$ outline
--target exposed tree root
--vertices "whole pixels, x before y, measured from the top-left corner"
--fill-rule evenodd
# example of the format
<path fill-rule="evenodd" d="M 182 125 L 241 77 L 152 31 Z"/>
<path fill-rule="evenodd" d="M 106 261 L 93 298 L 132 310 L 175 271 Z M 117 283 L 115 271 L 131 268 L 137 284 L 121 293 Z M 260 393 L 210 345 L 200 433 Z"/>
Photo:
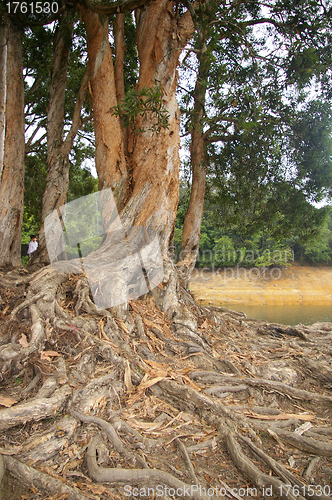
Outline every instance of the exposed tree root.
<path fill-rule="evenodd" d="M 7 408 L 0 411 L 0 430 L 3 431 L 12 427 L 31 421 L 38 421 L 50 416 L 54 415 L 61 410 L 72 391 L 67 385 L 55 391 L 52 397 L 48 398 L 41 398 L 33 399 L 25 403 L 19 404 L 11 408 Z"/>
<path fill-rule="evenodd" d="M 304 493 L 303 497 L 309 498 L 313 498 L 316 500 L 320 499 L 323 500 L 328 500 L 328 497 L 323 494 L 318 495 L 312 490 L 309 495 L 306 488 L 306 483 L 300 480 L 293 474 L 279 463 L 268 455 L 262 450 L 258 447 L 249 439 L 244 436 L 238 434 L 238 438 L 252 449 L 256 455 L 260 458 L 282 479 L 285 484 L 295 485 L 299 487 L 299 491 Z M 307 480 L 307 470 L 304 476 Z M 313 468 L 315 464 L 311 467 Z"/>
<path fill-rule="evenodd" d="M 5 468 L 4 461 L 2 455 L 0 455 L 0 492 L 2 488 L 2 483 L 4 476 L 5 472 Z"/>
<path fill-rule="evenodd" d="M 143 487 L 162 485 L 166 486 L 176 492 L 180 496 L 196 499 L 209 498 L 204 491 L 198 493 L 190 484 L 186 484 L 170 474 L 160 470 L 154 469 L 136 469 L 106 468 L 98 467 L 96 460 L 96 439 L 94 438 L 89 446 L 87 453 L 87 463 L 90 476 L 98 483 L 121 483 L 127 485 L 136 485 Z M 210 495 L 210 497 L 214 498 L 214 495 Z"/>
<path fill-rule="evenodd" d="M 163 498 L 186 496 L 192 498 L 228 497 L 237 499 L 268 498 L 328 500 L 332 492 L 331 338 L 332 323 L 291 327 L 248 320 L 243 314 L 216 308 L 199 307 L 185 290 L 181 288 L 169 268 L 169 281 L 160 291 L 158 287 L 148 296 L 112 310 L 98 310 L 91 298 L 86 277 L 80 274 L 68 275 L 46 268 L 33 274 L 2 276 L 0 282 L 7 287 L 1 292 L 0 331 L 0 431 L 0 482 L 6 468 L 5 482 L 17 480 L 45 495 L 57 495 L 73 499 L 123 499 L 125 485 L 137 489 L 141 498 L 152 498 L 152 493 L 143 489 L 163 487 Z"/>
<path fill-rule="evenodd" d="M 234 462 L 244 475 L 255 484 L 262 489 L 264 498 L 270 498 L 273 494 L 278 496 L 283 499 L 295 500 L 296 497 L 290 493 L 287 494 L 287 491 L 283 482 L 277 478 L 268 475 L 264 473 L 257 467 L 253 463 L 243 452 L 239 444 L 231 432 L 227 432 L 226 439 L 229 452 Z M 271 486 L 272 494 L 268 491 Z M 299 499 L 303 498 L 302 496 L 298 496 Z"/>
<path fill-rule="evenodd" d="M 314 439 L 303 436 L 298 435 L 298 434 L 280 430 L 278 430 L 277 433 L 278 437 L 292 446 L 296 448 L 311 454 L 316 454 L 322 456 L 332 456 L 332 443 L 328 443 Z"/>
<path fill-rule="evenodd" d="M 60 480 L 47 474 L 42 473 L 12 457 L 7 456 L 3 458 L 5 467 L 15 479 L 19 481 L 28 488 L 33 485 L 40 490 L 52 495 L 58 495 L 67 494 L 67 498 L 74 500 L 87 500 L 88 497 L 81 493 L 76 489 Z"/>
<path fill-rule="evenodd" d="M 261 387 L 295 398 L 295 399 L 311 401 L 320 403 L 321 401 L 332 405 L 332 396 L 330 396 L 314 393 L 297 389 L 282 383 L 261 379 L 237 378 L 229 376 L 225 374 L 219 374 L 207 372 L 193 372 L 190 376 L 195 380 L 200 378 L 203 382 L 205 378 L 208 383 L 212 381 L 210 380 L 229 382 L 231 381 L 236 384 L 244 383 L 254 387 Z M 214 392 L 215 387 L 209 390 Z M 216 391 L 218 393 L 218 385 Z"/>
<path fill-rule="evenodd" d="M 138 465 L 141 467 L 146 468 L 148 467 L 144 459 L 140 456 L 130 452 L 125 448 L 122 442 L 119 438 L 113 426 L 109 423 L 104 420 L 97 417 L 93 417 L 82 414 L 78 412 L 72 411 L 72 414 L 83 422 L 88 423 L 94 423 L 104 430 L 110 440 L 113 444 L 117 452 L 122 455 L 126 459 L 135 466 Z"/>

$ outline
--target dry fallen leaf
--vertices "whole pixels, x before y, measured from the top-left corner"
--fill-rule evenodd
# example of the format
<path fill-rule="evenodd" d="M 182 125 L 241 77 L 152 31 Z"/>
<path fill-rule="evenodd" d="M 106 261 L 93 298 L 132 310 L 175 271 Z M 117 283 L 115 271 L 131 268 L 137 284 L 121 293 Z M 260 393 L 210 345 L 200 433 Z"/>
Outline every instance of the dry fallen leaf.
<path fill-rule="evenodd" d="M 131 393 L 134 389 L 134 387 L 131 380 L 131 371 L 129 362 L 127 359 L 127 366 L 125 370 L 124 377 L 124 382 L 128 392 Z"/>
<path fill-rule="evenodd" d="M 22 334 L 20 339 L 18 341 L 23 348 L 25 348 L 29 347 L 29 342 L 28 344 L 27 338 L 25 334 Z"/>
<path fill-rule="evenodd" d="M 149 431 L 158 429 L 159 428 L 163 425 L 163 422 L 146 422 L 138 421 L 134 419 L 133 418 L 130 422 L 130 425 L 135 428 L 139 428 L 140 429 Z"/>
<path fill-rule="evenodd" d="M 8 311 L 9 307 L 9 305 L 7 305 L 1 312 L 2 317 L 3 317 L 5 316 L 7 311 Z"/>
<path fill-rule="evenodd" d="M 0 405 L 7 407 L 10 407 L 17 403 L 17 400 L 9 396 L 1 396 L 0 394 Z"/>
<path fill-rule="evenodd" d="M 43 360 L 47 361 L 51 361 L 51 357 L 61 356 L 60 355 L 60 354 L 53 351 L 43 351 L 40 356 L 40 359 Z"/>
<path fill-rule="evenodd" d="M 142 319 L 144 323 L 147 327 L 151 328 L 153 327 L 158 329 L 159 330 L 158 324 L 157 326 L 153 321 L 151 321 L 144 317 L 142 317 Z"/>
<path fill-rule="evenodd" d="M 104 493 L 109 493 L 110 491 L 109 489 L 101 485 L 90 484 L 84 483 L 77 483 L 79 487 L 83 487 L 88 488 L 91 492 L 95 494 L 100 495 Z"/>
<path fill-rule="evenodd" d="M 137 388 L 137 391 L 142 391 L 156 384 L 162 380 L 163 380 L 166 378 L 161 376 L 162 377 L 157 377 L 150 380 L 144 381 L 144 378 L 143 380 L 139 385 Z"/>
<path fill-rule="evenodd" d="M 43 351 L 43 353 L 47 356 L 54 357 L 58 357 L 62 356 L 57 352 L 53 351 Z"/>

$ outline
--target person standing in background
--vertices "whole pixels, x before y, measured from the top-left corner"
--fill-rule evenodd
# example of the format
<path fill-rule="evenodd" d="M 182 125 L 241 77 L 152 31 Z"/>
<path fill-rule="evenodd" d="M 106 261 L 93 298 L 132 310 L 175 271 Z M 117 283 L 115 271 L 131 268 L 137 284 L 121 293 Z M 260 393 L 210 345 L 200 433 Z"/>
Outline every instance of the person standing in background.
<path fill-rule="evenodd" d="M 31 240 L 28 247 L 27 253 L 30 259 L 31 254 L 36 251 L 38 247 L 38 243 L 35 235 L 31 235 Z"/>

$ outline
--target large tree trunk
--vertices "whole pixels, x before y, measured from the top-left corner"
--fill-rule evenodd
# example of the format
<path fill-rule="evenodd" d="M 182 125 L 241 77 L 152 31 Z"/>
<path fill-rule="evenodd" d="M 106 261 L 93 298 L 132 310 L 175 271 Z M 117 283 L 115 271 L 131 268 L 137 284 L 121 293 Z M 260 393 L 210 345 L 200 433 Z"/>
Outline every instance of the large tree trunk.
<path fill-rule="evenodd" d="M 73 28 L 73 20 L 66 15 L 62 20 L 54 39 L 54 52 L 47 120 L 47 166 L 48 170 L 45 189 L 42 202 L 42 217 L 39 235 L 39 249 L 32 255 L 31 264 L 40 263 L 49 264 L 49 259 L 45 237 L 44 226 L 45 220 L 50 213 L 65 204 L 69 183 L 69 163 L 68 156 L 79 127 L 81 123 L 81 108 L 85 98 L 88 83 L 89 73 L 88 67 L 82 81 L 75 105 L 71 128 L 64 140 L 65 95 L 70 49 L 68 42 L 63 35 L 64 28 L 69 36 Z"/>
<path fill-rule="evenodd" d="M 120 119 L 112 114 L 112 108 L 117 102 L 116 96 L 122 94 L 115 82 L 111 50 L 108 41 L 108 24 L 106 19 L 85 9 L 81 10 L 87 33 L 89 58 L 91 66 L 91 82 L 96 143 L 96 168 L 98 173 L 100 190 L 111 186 L 119 209 L 123 214 L 122 221 L 126 228 L 133 225 L 146 225 L 154 229 L 160 237 L 164 256 L 167 256 L 169 240 L 173 230 L 178 199 L 179 151 L 179 113 L 176 98 L 177 68 L 179 56 L 183 47 L 191 34 L 192 24 L 188 16 L 179 17 L 174 11 L 174 3 L 164 0 L 159 0 L 137 12 L 137 42 L 140 64 L 140 70 L 138 88 L 153 87 L 158 80 L 164 91 L 163 103 L 169 114 L 169 130 L 163 130 L 157 135 L 148 130 L 154 118 L 142 125 L 146 131 L 138 135 L 131 134 L 128 140 L 129 157 L 126 162 L 124 151 L 124 142 Z M 131 167 L 129 179 L 128 163 Z"/>
<path fill-rule="evenodd" d="M 167 260 L 170 240 L 173 233 L 178 200 L 179 182 L 179 125 L 180 115 L 176 98 L 177 74 L 177 67 L 181 51 L 191 34 L 192 26 L 190 17 L 180 18 L 175 8 L 175 3 L 164 0 L 160 0 L 150 4 L 147 8 L 137 11 L 136 17 L 137 23 L 137 46 L 140 60 L 139 89 L 146 87 L 152 87 L 159 81 L 163 91 L 163 104 L 169 115 L 169 128 L 161 130 L 159 135 L 152 133 L 149 129 L 153 122 L 154 118 L 150 116 L 150 122 L 143 123 L 145 132 L 130 139 L 131 162 L 133 170 L 130 199 L 126 207 L 126 219 L 127 223 L 139 225 L 146 225 L 155 230 L 159 237 L 163 258 Z"/>
<path fill-rule="evenodd" d="M 100 14 L 96 14 L 81 7 L 81 14 L 86 27 L 89 59 L 91 71 L 91 84 L 95 138 L 95 163 L 99 181 L 99 189 L 112 188 L 118 206 L 123 205 L 124 201 L 127 173 L 122 132 L 121 128 L 120 119 L 112 114 L 112 108 L 117 104 L 116 89 L 111 49 L 108 39 L 109 26 L 107 18 Z"/>
<path fill-rule="evenodd" d="M 179 276 L 182 281 L 184 286 L 188 286 L 191 274 L 196 262 L 199 250 L 200 234 L 204 203 L 206 175 L 205 154 L 205 146 L 204 133 L 202 123 L 204 115 L 205 98 L 206 90 L 207 64 L 206 49 L 205 43 L 199 55 L 199 70 L 195 86 L 194 95 L 195 102 L 192 120 L 191 141 L 191 147 L 192 185 L 188 209 L 185 217 L 180 252 L 177 265 Z"/>
<path fill-rule="evenodd" d="M 23 207 L 24 179 L 24 148 L 25 144 L 24 133 L 24 97 L 23 80 L 22 43 L 21 32 L 13 25 L 8 27 L 7 77 L 6 116 L 6 126 L 3 169 L 0 188 L 0 265 L 10 264 L 15 266 L 21 262 L 21 238 Z"/>
<path fill-rule="evenodd" d="M 159 135 L 152 133 L 150 129 L 156 117 L 149 116 L 143 124 L 138 116 L 138 125 L 142 125 L 145 131 L 137 135 L 132 132 L 128 133 L 128 142 L 124 143 L 126 136 L 123 132 L 120 118 L 112 115 L 112 107 L 117 104 L 117 97 L 124 95 L 121 86 L 121 73 L 117 71 L 118 85 L 115 80 L 111 50 L 108 41 L 108 24 L 105 18 L 82 8 L 81 12 L 87 30 L 88 51 L 92 77 L 91 81 L 96 147 L 96 168 L 98 173 L 100 189 L 111 188 L 117 205 L 120 217 L 117 222 L 116 228 L 122 227 L 130 235 L 132 247 L 138 250 L 142 241 L 142 232 L 130 232 L 133 226 L 142 226 L 151 230 L 158 236 L 162 256 L 165 266 L 164 281 L 169 281 L 171 274 L 175 275 L 174 266 L 168 253 L 170 240 L 173 233 L 178 200 L 179 178 L 179 113 L 176 98 L 177 70 L 178 60 L 182 48 L 192 33 L 192 24 L 188 16 L 181 17 L 175 12 L 173 3 L 165 0 L 158 0 L 136 13 L 137 31 L 137 45 L 140 63 L 138 90 L 147 87 L 154 87 L 158 80 L 163 90 L 163 104 L 169 115 L 169 128 L 161 130 Z M 115 257 L 114 242 L 114 235 L 109 233 L 97 256 L 97 268 L 106 254 L 108 262 Z M 124 250 L 124 244 L 116 246 L 117 257 Z M 112 291 L 104 289 L 104 296 Z M 116 35 L 120 35 L 118 26 Z M 117 47 L 122 46 L 117 41 Z"/>
<path fill-rule="evenodd" d="M 125 98 L 124 69 L 125 49 L 125 42 L 124 38 L 125 28 L 125 13 L 121 13 L 116 15 L 116 20 L 114 30 L 115 61 L 115 74 L 116 94 L 118 102 L 123 101 Z M 124 153 L 128 158 L 128 131 L 126 127 L 123 127 L 123 120 L 121 120 L 122 130 L 123 135 Z"/>
<path fill-rule="evenodd" d="M 6 105 L 6 75 L 7 43 L 7 27 L 4 25 L 0 25 L 0 181 L 2 176 L 4 156 L 5 133 Z"/>

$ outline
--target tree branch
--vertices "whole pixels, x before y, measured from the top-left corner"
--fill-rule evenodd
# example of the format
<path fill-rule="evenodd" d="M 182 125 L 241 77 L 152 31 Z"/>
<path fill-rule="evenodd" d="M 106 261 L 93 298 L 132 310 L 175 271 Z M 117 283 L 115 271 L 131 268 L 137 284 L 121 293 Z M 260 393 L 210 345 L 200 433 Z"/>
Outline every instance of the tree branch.
<path fill-rule="evenodd" d="M 94 0 L 86 0 L 81 2 L 84 7 L 94 12 L 105 15 L 123 13 L 127 11 L 131 11 L 144 5 L 148 4 L 152 0 L 119 0 L 114 2 Z"/>
<path fill-rule="evenodd" d="M 73 115 L 72 124 L 70 129 L 63 144 L 62 149 L 64 155 L 68 155 L 70 150 L 72 147 L 74 139 L 76 135 L 81 124 L 81 110 L 86 94 L 88 83 L 90 76 L 90 67 L 88 63 L 86 71 L 83 77 L 82 81 L 76 101 Z"/>
<path fill-rule="evenodd" d="M 36 141 L 32 144 L 26 144 L 25 149 L 25 154 L 31 153 L 33 151 L 39 146 L 41 145 L 43 140 L 47 137 L 47 133 L 45 133 Z"/>
<path fill-rule="evenodd" d="M 233 135 L 229 135 L 225 136 L 221 135 L 210 137 L 205 137 L 205 133 L 204 135 L 204 138 L 205 142 L 209 143 L 222 142 L 229 142 L 233 140 L 234 140 L 235 136 Z"/>

